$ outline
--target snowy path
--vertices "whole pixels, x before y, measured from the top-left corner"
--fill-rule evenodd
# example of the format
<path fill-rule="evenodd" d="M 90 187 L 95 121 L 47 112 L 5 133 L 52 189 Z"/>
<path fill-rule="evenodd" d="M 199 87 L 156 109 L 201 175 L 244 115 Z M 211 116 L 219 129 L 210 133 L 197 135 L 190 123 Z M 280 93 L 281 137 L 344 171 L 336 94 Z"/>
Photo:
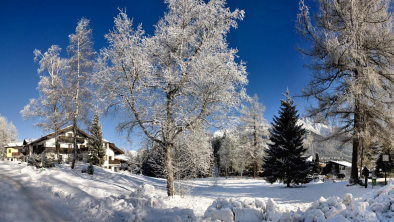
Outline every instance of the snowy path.
<path fill-rule="evenodd" d="M 33 189 L 23 185 L 23 184 L 13 178 L 8 176 L 3 173 L 0 173 L 0 214 L 2 218 L 2 221 L 38 221 L 42 222 L 47 221 L 71 221 L 68 217 L 57 211 L 52 208 L 50 204 L 46 202 L 48 200 L 40 196 Z"/>

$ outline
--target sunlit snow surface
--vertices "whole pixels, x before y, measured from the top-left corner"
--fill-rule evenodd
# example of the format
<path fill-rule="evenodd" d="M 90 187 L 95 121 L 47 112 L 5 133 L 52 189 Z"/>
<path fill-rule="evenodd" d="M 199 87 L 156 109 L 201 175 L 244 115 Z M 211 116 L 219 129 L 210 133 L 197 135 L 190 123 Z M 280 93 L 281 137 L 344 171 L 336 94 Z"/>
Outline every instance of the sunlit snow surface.
<path fill-rule="evenodd" d="M 73 172 L 68 165 L 60 165 L 54 168 L 38 170 L 22 164 L 0 161 L 0 211 L 2 221 L 8 221 L 23 220 L 29 217 L 36 221 L 43 220 L 47 217 L 58 215 L 58 219 L 69 218 L 73 221 L 128 221 L 149 220 L 153 221 L 158 217 L 175 218 L 201 220 L 207 210 L 217 198 L 233 198 L 237 201 L 243 203 L 255 198 L 260 198 L 267 203 L 270 197 L 275 202 L 281 212 L 292 211 L 296 212 L 299 208 L 304 213 L 314 202 L 322 197 L 328 199 L 333 196 L 343 199 L 346 193 L 352 194 L 353 198 L 361 200 L 362 195 L 372 191 L 371 187 L 366 188 L 359 186 L 346 186 L 347 182 L 316 182 L 293 188 L 285 188 L 283 184 L 269 184 L 262 180 L 233 178 L 219 178 L 216 184 L 212 178 L 198 179 L 188 182 L 193 187 L 192 194 L 184 197 L 177 196 L 173 198 L 166 197 L 166 180 L 131 174 L 125 171 L 114 173 L 100 168 L 96 168 L 93 176 L 80 173 L 85 165 L 79 164 Z M 36 201 L 41 200 L 43 206 L 50 205 L 49 212 L 40 212 L 32 206 L 35 201 L 30 202 L 31 195 L 26 197 L 26 192 L 34 192 Z M 9 212 L 18 212 L 22 206 L 25 215 L 17 215 Z M 381 194 L 375 189 L 374 193 L 369 194 L 369 196 Z M 373 206 L 379 210 L 388 206 Z"/>

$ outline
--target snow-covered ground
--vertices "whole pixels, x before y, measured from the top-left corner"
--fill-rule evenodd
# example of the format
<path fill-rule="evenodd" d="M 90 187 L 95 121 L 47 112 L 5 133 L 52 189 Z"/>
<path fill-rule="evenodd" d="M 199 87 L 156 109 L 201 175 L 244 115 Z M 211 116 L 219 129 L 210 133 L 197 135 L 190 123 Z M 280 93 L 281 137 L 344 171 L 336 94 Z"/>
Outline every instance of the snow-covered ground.
<path fill-rule="evenodd" d="M 218 179 L 216 187 L 213 178 L 197 179 L 188 183 L 193 187 L 192 194 L 183 197 L 167 198 L 166 193 L 166 180 L 136 175 L 124 172 L 113 173 L 100 168 L 95 168 L 94 176 L 81 173 L 81 169 L 87 165 L 78 165 L 76 170 L 71 170 L 69 165 L 61 165 L 48 169 L 33 169 L 24 163 L 0 162 L 0 207 L 0 214 L 5 221 L 23 220 L 30 216 L 31 220 L 40 221 L 50 221 L 45 218 L 51 218 L 57 221 L 63 220 L 82 221 L 138 221 L 144 219 L 148 221 L 155 221 L 160 215 L 162 220 L 172 221 L 178 218 L 185 220 L 201 220 L 209 207 L 214 203 L 219 203 L 218 198 L 229 201 L 235 206 L 237 201 L 243 203 L 256 198 L 268 204 L 272 199 L 280 212 L 298 211 L 298 207 L 302 212 L 310 210 L 314 202 L 322 197 L 328 199 L 333 196 L 344 198 L 347 193 L 352 194 L 352 198 L 361 200 L 363 195 L 373 190 L 370 186 L 366 189 L 360 186 L 346 186 L 346 181 L 333 183 L 332 181 L 320 182 L 313 182 L 304 186 L 295 188 L 285 188 L 283 184 L 269 184 L 262 180 L 231 178 L 227 179 L 223 178 Z M 9 212 L 19 212 L 19 207 L 23 207 L 25 215 L 16 215 Z M 41 201 L 39 206 L 34 206 L 37 201 Z M 180 217 L 170 217 L 176 215 Z M 31 217 L 38 214 L 39 216 Z"/>

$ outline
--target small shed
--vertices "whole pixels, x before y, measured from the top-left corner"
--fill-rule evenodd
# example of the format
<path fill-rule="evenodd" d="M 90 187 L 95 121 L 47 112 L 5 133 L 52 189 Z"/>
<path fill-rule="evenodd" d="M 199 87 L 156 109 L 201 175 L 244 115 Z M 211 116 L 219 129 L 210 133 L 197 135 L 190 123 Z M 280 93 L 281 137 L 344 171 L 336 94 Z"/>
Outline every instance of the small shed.
<path fill-rule="evenodd" d="M 349 177 L 351 173 L 351 170 L 352 164 L 346 161 L 336 161 L 332 160 L 327 163 L 325 168 L 324 169 L 324 173 L 322 174 L 332 174 L 336 175 L 339 174 L 343 174 L 346 176 L 344 177 Z"/>

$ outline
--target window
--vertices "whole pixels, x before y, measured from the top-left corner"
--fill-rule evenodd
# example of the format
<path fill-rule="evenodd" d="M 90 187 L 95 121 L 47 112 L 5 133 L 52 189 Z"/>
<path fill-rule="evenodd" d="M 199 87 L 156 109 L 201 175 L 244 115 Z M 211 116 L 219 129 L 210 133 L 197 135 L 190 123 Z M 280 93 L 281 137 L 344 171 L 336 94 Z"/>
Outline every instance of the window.
<path fill-rule="evenodd" d="M 80 145 L 80 148 L 85 148 L 85 145 Z"/>
<path fill-rule="evenodd" d="M 110 162 L 112 160 L 112 156 L 110 156 L 109 159 Z"/>
<path fill-rule="evenodd" d="M 7 153 L 11 153 L 11 149 L 7 150 L 10 152 Z"/>
<path fill-rule="evenodd" d="M 72 137 L 72 133 L 67 133 L 67 137 Z"/>
<path fill-rule="evenodd" d="M 68 144 L 68 148 L 73 148 L 73 145 L 72 144 Z"/>

